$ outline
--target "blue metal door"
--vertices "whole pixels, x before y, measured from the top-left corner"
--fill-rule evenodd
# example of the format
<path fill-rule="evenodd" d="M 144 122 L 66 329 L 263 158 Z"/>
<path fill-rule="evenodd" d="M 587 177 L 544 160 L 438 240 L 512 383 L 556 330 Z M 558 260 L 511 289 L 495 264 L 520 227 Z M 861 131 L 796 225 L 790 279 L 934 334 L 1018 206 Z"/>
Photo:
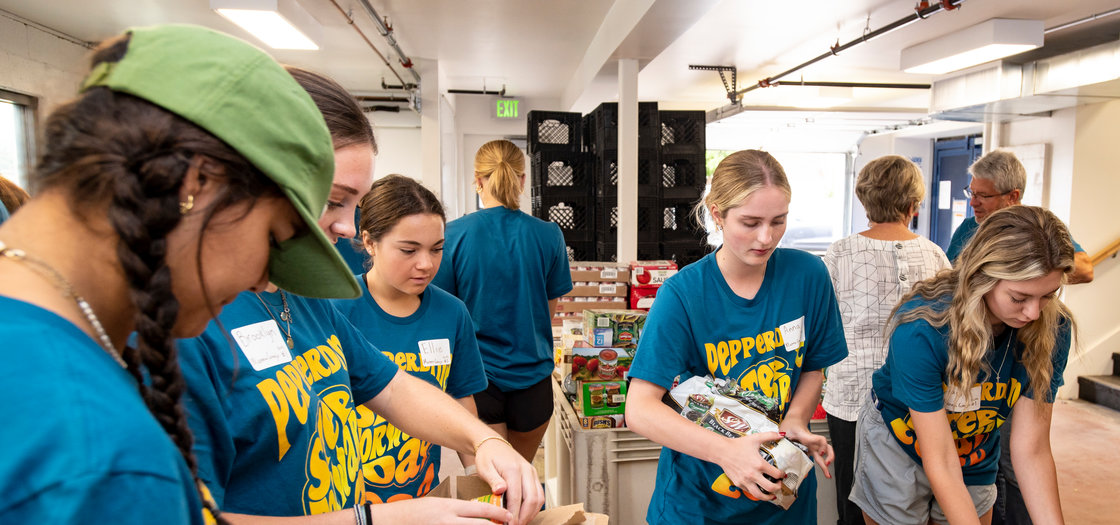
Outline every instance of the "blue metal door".
<path fill-rule="evenodd" d="M 936 141 L 934 145 L 933 183 L 930 194 L 932 215 L 930 223 L 930 238 L 944 250 L 948 248 L 952 235 L 961 220 L 974 215 L 968 203 L 968 198 L 964 192 L 970 182 L 968 167 L 981 156 L 982 147 L 980 134 L 963 138 Z M 954 214 L 962 214 L 958 216 L 958 221 L 954 223 Z"/>

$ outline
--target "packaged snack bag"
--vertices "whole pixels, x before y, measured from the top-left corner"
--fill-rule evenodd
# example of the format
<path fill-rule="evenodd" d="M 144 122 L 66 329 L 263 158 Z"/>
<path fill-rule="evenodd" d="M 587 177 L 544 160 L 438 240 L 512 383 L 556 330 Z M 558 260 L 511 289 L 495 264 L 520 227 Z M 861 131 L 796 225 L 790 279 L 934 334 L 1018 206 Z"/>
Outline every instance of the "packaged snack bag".
<path fill-rule="evenodd" d="M 708 376 L 694 376 L 673 388 L 665 399 L 666 403 L 683 416 L 705 428 L 731 438 L 736 438 L 749 434 L 778 431 L 781 414 L 778 401 L 758 392 L 741 389 L 734 383 Z M 786 477 L 781 482 L 781 488 L 772 502 L 788 510 L 795 500 L 801 481 L 812 472 L 813 462 L 802 446 L 784 438 L 764 443 L 759 452 L 769 463 L 785 473 Z"/>

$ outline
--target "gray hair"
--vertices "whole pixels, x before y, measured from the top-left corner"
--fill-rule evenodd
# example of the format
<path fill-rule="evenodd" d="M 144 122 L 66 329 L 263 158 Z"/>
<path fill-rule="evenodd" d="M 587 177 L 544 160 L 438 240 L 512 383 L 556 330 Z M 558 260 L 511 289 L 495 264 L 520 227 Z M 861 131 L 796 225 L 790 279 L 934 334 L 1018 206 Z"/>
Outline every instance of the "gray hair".
<path fill-rule="evenodd" d="M 968 172 L 974 177 L 991 181 L 1002 194 L 1018 188 L 1021 197 L 1025 190 L 1026 182 L 1026 171 L 1023 165 L 1013 153 L 1002 150 L 995 150 L 983 156 L 970 166 Z"/>

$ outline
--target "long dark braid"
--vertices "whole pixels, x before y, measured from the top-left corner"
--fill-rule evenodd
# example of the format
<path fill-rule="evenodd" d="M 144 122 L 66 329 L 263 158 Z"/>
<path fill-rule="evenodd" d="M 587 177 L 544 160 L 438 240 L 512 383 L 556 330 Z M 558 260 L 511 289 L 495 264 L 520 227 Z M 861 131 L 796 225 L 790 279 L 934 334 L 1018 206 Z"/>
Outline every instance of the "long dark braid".
<path fill-rule="evenodd" d="M 201 492 L 187 417 L 180 401 L 185 388 L 172 332 L 181 306 L 172 291 L 172 277 L 167 262 L 167 236 L 182 220 L 178 205 L 180 188 L 193 159 L 200 154 L 221 168 L 210 174 L 224 180 L 223 189 L 202 213 L 204 232 L 214 214 L 232 205 L 280 195 L 279 189 L 227 145 L 193 124 L 143 100 L 103 88 L 94 88 L 54 112 L 46 123 L 47 149 L 38 167 L 37 189 L 64 189 L 79 217 L 108 202 L 108 219 L 119 239 L 117 254 L 129 288 L 138 345 L 124 349 L 123 356 L 150 411 L 181 452 Z M 118 61 L 127 49 L 127 35 L 103 46 L 93 56 L 93 63 Z M 201 504 L 221 523 L 226 523 L 208 497 L 200 493 Z"/>

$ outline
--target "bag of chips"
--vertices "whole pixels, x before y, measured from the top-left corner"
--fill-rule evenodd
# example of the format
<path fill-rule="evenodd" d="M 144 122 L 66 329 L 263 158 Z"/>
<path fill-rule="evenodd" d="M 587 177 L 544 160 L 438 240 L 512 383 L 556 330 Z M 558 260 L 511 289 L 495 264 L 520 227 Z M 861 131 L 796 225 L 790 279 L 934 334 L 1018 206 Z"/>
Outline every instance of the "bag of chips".
<path fill-rule="evenodd" d="M 673 388 L 665 398 L 665 402 L 683 416 L 705 428 L 731 438 L 736 438 L 749 434 L 778 431 L 781 413 L 778 401 L 759 392 L 740 389 L 737 384 L 708 376 L 694 376 Z M 781 480 L 781 488 L 772 503 L 787 509 L 793 504 L 802 480 L 812 472 L 813 462 L 803 446 L 784 438 L 763 443 L 759 451 L 763 458 L 785 473 L 786 477 Z"/>

